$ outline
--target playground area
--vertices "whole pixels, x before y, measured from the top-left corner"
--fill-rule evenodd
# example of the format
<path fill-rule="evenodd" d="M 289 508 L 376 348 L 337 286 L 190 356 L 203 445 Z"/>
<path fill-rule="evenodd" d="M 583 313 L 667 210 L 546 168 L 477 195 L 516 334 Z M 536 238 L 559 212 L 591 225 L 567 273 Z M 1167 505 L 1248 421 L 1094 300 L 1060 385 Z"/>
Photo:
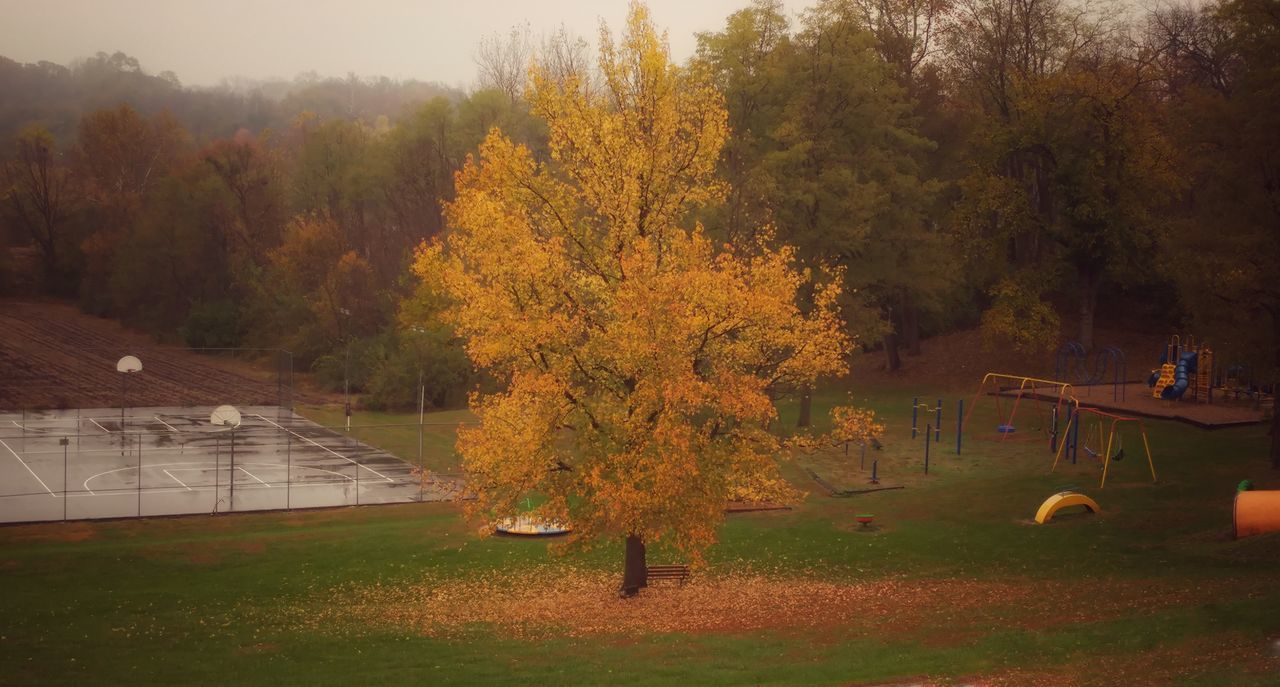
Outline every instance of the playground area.
<path fill-rule="evenodd" d="M 1124 351 L 1115 346 L 1103 346 L 1089 353 L 1079 342 L 1064 342 L 1054 355 L 1053 381 L 1033 380 L 1028 384 L 1016 383 L 1000 384 L 990 392 L 1018 398 L 1029 397 L 1052 401 L 1057 397 L 1057 384 L 1066 384 L 1077 403 L 1098 409 L 1151 418 L 1173 419 L 1205 429 L 1216 429 L 1262 422 L 1275 403 L 1266 381 L 1254 378 L 1247 367 L 1228 362 L 1205 341 L 1197 341 L 1195 335 L 1175 335 L 1165 340 L 1158 355 L 1133 364 L 1132 371 Z M 1011 382 L 1021 378 L 1011 375 L 1003 375 Z"/>
<path fill-rule="evenodd" d="M 0 414 L 0 522 L 26 522 L 276 510 L 453 499 L 460 482 L 446 477 L 423 478 L 416 467 L 339 429 L 326 428 L 279 406 L 241 407 L 240 423 L 229 426 L 211 424 L 212 407 L 59 410 Z"/>
<path fill-rule="evenodd" d="M 1118 391 L 1111 383 L 1082 386 L 1073 386 L 1075 397 L 1083 404 L 1101 409 L 1152 418 L 1169 419 L 1187 423 L 1205 429 L 1215 429 L 1256 424 L 1266 420 L 1264 408 L 1247 401 L 1236 402 L 1225 399 L 1213 404 L 1166 400 L 1152 397 L 1151 387 L 1146 382 L 1125 382 Z M 1034 385 L 1023 388 L 1014 385 L 1002 388 L 995 392 L 1005 397 L 1016 399 L 1020 395 L 1046 401 L 1056 401 L 1056 389 L 1041 385 Z"/>

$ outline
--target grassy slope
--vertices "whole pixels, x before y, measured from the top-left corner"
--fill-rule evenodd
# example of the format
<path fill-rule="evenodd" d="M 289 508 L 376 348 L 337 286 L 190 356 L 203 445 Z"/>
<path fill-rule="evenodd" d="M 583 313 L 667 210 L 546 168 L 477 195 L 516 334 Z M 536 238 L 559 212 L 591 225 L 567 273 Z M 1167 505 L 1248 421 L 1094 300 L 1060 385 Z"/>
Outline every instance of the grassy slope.
<path fill-rule="evenodd" d="M 1264 466 L 1262 429 L 1204 432 L 1171 423 L 1151 423 L 1151 440 L 1162 482 L 1154 487 L 1144 480 L 1134 441 L 1108 489 L 1098 492 L 1093 464 L 1050 476 L 1047 454 L 1038 447 L 970 441 L 963 456 L 935 455 L 930 477 L 920 475 L 920 443 L 909 440 L 906 400 L 889 394 L 869 398 L 890 424 L 884 452 L 876 452 L 884 482 L 908 488 L 839 500 L 813 494 L 793 512 L 734 515 L 724 523 L 721 543 L 708 553 L 712 572 L 752 566 L 790 575 L 854 582 L 901 578 L 938 581 L 937 595 L 945 598 L 948 585 L 971 579 L 1045 587 L 1047 603 L 999 603 L 913 630 L 794 630 L 521 639 L 482 625 L 441 639 L 380 627 L 312 629 L 285 621 L 285 607 L 340 608 L 351 599 L 343 587 L 414 581 L 425 571 L 439 577 L 468 577 L 484 570 L 570 564 L 538 542 L 474 538 L 452 505 L 439 504 L 103 523 L 65 523 L 0 529 L 0 683 L 261 684 L 416 683 L 439 684 L 861 684 L 924 676 L 1004 676 L 1009 684 L 1131 685 L 1144 656 L 1214 655 L 1221 646 L 1264 647 L 1280 636 L 1280 591 L 1274 583 L 1280 545 L 1277 535 L 1229 541 L 1230 503 L 1235 483 L 1244 476 L 1275 489 L 1280 483 Z M 1280 684 L 1280 677 L 1255 673 L 1267 658 L 1211 661 L 1178 671 L 1176 679 L 1146 684 L 1231 685 Z M 1103 503 L 1100 517 L 1067 517 L 1044 528 L 1026 524 L 1040 501 L 1066 483 L 1081 486 Z M 801 458 L 786 469 L 797 485 L 810 489 L 803 466 L 849 488 L 863 483 L 866 475 L 836 453 Z M 620 550 L 604 547 L 572 558 L 573 566 L 614 570 Z M 1054 617 L 1105 605 L 1112 596 L 1129 600 L 1118 610 L 1069 622 Z M 416 454 L 416 431 L 369 439 Z M 880 531 L 852 532 L 850 514 L 874 511 Z M 438 438 L 432 449 L 437 468 L 449 467 L 448 443 Z M 1152 603 L 1132 602 L 1134 587 L 1151 589 Z M 973 422 L 994 424 L 983 412 Z"/>

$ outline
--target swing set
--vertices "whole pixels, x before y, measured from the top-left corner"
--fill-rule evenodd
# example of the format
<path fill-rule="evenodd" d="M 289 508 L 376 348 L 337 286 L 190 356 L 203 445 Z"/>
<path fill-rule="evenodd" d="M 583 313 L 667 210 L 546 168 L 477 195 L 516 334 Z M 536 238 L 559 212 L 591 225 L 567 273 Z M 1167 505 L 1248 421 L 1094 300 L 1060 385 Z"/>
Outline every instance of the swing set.
<path fill-rule="evenodd" d="M 1077 407 L 1068 417 L 1063 440 L 1057 447 L 1051 472 L 1055 471 L 1060 459 L 1066 454 L 1075 465 L 1078 448 L 1083 448 L 1088 456 L 1102 461 L 1103 465 L 1100 488 L 1105 486 L 1111 463 L 1122 461 L 1125 457 L 1122 425 L 1129 423 L 1136 424 L 1147 459 L 1153 482 L 1157 480 L 1144 423 L 1140 418 L 1115 415 L 1095 408 Z M 1092 419 L 1084 433 L 1085 437 L 1083 445 L 1079 443 L 1080 427 L 1087 422 L 1086 418 Z"/>
<path fill-rule="evenodd" d="M 1072 384 L 1064 382 L 997 373 L 988 373 L 984 377 L 964 417 L 962 431 L 967 428 L 969 420 L 983 395 L 989 395 L 994 399 L 998 424 L 996 428 L 1000 441 L 1012 440 L 1049 438 L 1051 451 L 1056 448 L 1058 418 L 1079 407 Z M 1036 412 L 1034 431 L 1018 434 L 1016 422 L 1018 410 L 1024 398 L 1029 398 Z M 1014 390 L 1013 382 L 1017 384 L 1016 394 L 1006 416 L 1005 409 L 1008 392 Z M 1047 402 L 1044 396 L 1049 396 L 1052 400 Z M 1045 407 L 1050 401 L 1052 406 Z"/>

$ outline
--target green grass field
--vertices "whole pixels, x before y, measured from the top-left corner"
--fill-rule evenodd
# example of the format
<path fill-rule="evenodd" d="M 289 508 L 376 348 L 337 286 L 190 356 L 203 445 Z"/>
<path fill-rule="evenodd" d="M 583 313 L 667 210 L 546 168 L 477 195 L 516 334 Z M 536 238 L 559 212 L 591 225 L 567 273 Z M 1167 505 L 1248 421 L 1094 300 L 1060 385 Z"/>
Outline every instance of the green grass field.
<path fill-rule="evenodd" d="M 0 527 L 0 683 L 7 684 L 809 685 L 956 684 L 1057 685 L 1280 685 L 1280 535 L 1231 540 L 1231 504 L 1236 483 L 1247 476 L 1262 488 L 1280 488 L 1280 476 L 1266 467 L 1264 427 L 1207 432 L 1171 422 L 1148 423 L 1160 482 L 1152 485 L 1135 436 L 1104 490 L 1098 490 L 1099 465 L 1087 458 L 1050 475 L 1051 455 L 1041 444 L 968 440 L 961 456 L 954 456 L 954 395 L 947 396 L 945 428 L 927 476 L 922 474 L 922 439 L 910 440 L 908 399 L 889 392 L 865 399 L 889 423 L 884 451 L 871 451 L 883 484 L 906 488 L 844 498 L 828 498 L 807 475 L 808 468 L 844 489 L 865 486 L 857 449 L 799 457 L 784 470 L 810 496 L 792 510 L 728 515 L 705 567 L 685 588 L 654 585 L 629 602 L 613 596 L 622 553 L 617 545 L 565 552 L 539 541 L 479 537 L 454 504 L 414 504 L 302 512 Z M 1100 515 L 1065 514 L 1044 527 L 1030 523 L 1041 501 L 1068 484 L 1098 499 Z M 417 427 L 395 427 L 361 437 L 411 459 L 417 456 Z M 424 456 L 432 470 L 457 469 L 447 432 L 432 432 Z M 356 416 L 355 425 L 413 423 L 414 416 Z M 851 516 L 874 512 L 875 527 L 862 531 Z M 979 434 L 995 420 L 984 408 L 973 419 Z M 675 554 L 652 546 L 650 562 L 670 562 Z M 327 425 L 342 421 L 313 409 L 306 414 Z M 822 418 L 835 397 L 819 399 L 814 416 Z M 443 423 L 466 418 L 454 414 L 433 417 Z"/>

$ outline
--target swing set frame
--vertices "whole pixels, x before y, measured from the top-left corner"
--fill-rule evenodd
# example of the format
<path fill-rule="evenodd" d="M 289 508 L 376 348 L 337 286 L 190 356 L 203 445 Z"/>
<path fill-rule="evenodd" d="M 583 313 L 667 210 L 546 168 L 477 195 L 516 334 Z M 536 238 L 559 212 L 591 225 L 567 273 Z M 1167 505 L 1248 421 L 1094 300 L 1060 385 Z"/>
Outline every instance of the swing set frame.
<path fill-rule="evenodd" d="M 1059 442 L 1051 472 L 1054 472 L 1062 456 L 1067 452 L 1078 449 L 1078 436 L 1082 416 L 1089 415 L 1096 417 L 1099 423 L 1099 430 L 1109 420 L 1105 450 L 1103 454 L 1103 468 L 1099 489 L 1104 488 L 1109 472 L 1109 467 L 1113 458 L 1112 449 L 1115 444 L 1117 427 L 1123 423 L 1135 423 L 1141 436 L 1153 483 L 1158 481 L 1143 420 L 1137 417 L 1123 416 L 1105 412 L 1096 408 L 1086 407 L 1076 407 L 1069 417 L 1063 436 L 1063 440 Z"/>
<path fill-rule="evenodd" d="M 983 378 L 964 416 L 961 429 L 962 433 L 967 430 L 968 422 L 984 394 L 994 397 L 997 417 L 1002 424 L 1012 426 L 1022 399 L 1029 392 L 1035 404 L 1042 431 L 1049 437 L 1055 436 L 1054 428 L 1049 427 L 1063 414 L 1064 406 L 1068 411 L 1079 408 L 1079 403 L 1074 394 L 1074 387 L 1070 383 L 1002 373 L 986 373 Z M 1001 398 L 1011 388 L 1002 388 L 1000 382 L 1018 382 L 1017 393 L 1014 399 L 1011 411 L 1006 419 L 1003 413 Z M 1046 420 L 1046 409 L 1040 404 L 1045 401 L 1035 395 L 1043 389 L 1051 393 L 1056 390 L 1056 400 L 1051 411 L 1052 417 Z M 1000 433 L 999 442 L 1006 441 L 1011 433 Z M 991 381 L 995 383 L 993 391 L 987 392 L 988 385 Z"/>

